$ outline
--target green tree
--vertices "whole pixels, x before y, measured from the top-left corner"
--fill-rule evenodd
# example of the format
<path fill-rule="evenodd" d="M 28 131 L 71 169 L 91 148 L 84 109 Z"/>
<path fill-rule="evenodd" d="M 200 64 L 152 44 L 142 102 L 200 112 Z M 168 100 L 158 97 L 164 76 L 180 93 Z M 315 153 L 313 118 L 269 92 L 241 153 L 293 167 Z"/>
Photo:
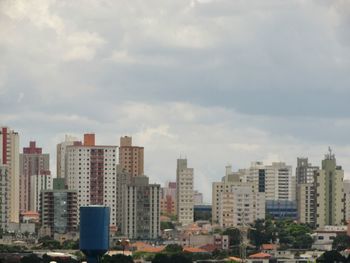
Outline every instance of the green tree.
<path fill-rule="evenodd" d="M 230 246 L 236 246 L 240 244 L 241 240 L 240 232 L 239 229 L 235 228 L 228 228 L 221 234 L 226 235 L 230 236 L 229 237 Z"/>
<path fill-rule="evenodd" d="M 168 245 L 167 245 L 164 251 L 166 252 L 164 253 L 182 253 L 183 249 L 181 245 L 174 244 L 170 244 Z"/>
<path fill-rule="evenodd" d="M 168 263 L 169 261 L 169 257 L 165 254 L 160 253 L 156 254 L 152 261 L 152 263 Z"/>
<path fill-rule="evenodd" d="M 350 236 L 346 235 L 347 234 L 344 234 L 336 236 L 334 240 L 333 241 L 332 246 L 334 250 L 340 251 L 344 250 L 348 248 L 350 248 Z"/>
<path fill-rule="evenodd" d="M 316 261 L 318 263 L 325 263 L 342 262 L 348 262 L 345 257 L 341 255 L 338 251 L 332 250 L 333 251 L 328 251 L 322 254 Z"/>
<path fill-rule="evenodd" d="M 183 253 L 179 253 L 177 254 L 173 254 L 170 258 L 168 262 L 171 263 L 192 263 L 192 261 L 190 257 L 183 254 Z"/>

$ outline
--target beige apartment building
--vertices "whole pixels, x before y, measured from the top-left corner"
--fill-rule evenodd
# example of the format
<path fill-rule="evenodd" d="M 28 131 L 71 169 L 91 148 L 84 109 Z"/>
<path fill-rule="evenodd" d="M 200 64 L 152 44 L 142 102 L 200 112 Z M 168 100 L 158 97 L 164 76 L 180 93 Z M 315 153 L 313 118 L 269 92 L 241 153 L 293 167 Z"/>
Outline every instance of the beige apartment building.
<path fill-rule="evenodd" d="M 325 155 L 325 159 L 322 161 L 322 165 L 321 169 L 317 171 L 315 176 L 316 211 L 316 227 L 321 228 L 327 225 L 342 225 L 345 219 L 343 179 L 344 177 L 344 172 L 341 166 L 337 166 L 336 161 L 335 155 L 330 150 L 328 154 Z"/>
<path fill-rule="evenodd" d="M 231 166 L 226 166 L 226 170 L 225 175 L 220 182 L 214 182 L 212 185 L 212 222 L 220 224 L 220 226 L 225 228 L 229 227 L 233 227 L 254 222 L 256 219 L 265 218 L 265 192 L 259 192 L 259 188 L 257 184 L 253 182 L 246 182 L 249 178 L 250 169 L 241 169 L 234 173 Z"/>
<path fill-rule="evenodd" d="M 144 174 L 144 147 L 134 146 L 132 144 L 132 137 L 126 136 L 120 138 L 119 157 L 119 163 L 124 170 L 125 168 L 125 171 L 133 176 L 140 176 Z"/>
<path fill-rule="evenodd" d="M 194 173 L 193 168 L 187 168 L 187 159 L 177 159 L 176 179 L 176 183 L 177 189 L 176 187 L 177 193 L 176 191 L 177 202 L 176 200 L 177 210 L 178 222 L 184 225 L 187 225 L 193 223 L 194 217 L 194 188 L 193 190 L 194 182 Z"/>

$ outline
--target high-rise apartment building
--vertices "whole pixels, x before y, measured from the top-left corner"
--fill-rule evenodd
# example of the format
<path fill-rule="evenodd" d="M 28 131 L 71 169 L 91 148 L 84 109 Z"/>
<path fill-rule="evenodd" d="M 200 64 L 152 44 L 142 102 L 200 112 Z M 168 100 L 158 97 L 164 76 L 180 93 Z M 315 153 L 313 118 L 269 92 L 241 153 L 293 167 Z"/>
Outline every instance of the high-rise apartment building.
<path fill-rule="evenodd" d="M 3 231 L 4 230 L 6 229 L 9 222 L 9 207 L 8 209 L 9 201 L 8 203 L 9 195 L 9 188 L 8 167 L 4 165 L 0 164 L 0 227 Z"/>
<path fill-rule="evenodd" d="M 9 210 L 8 214 L 9 216 L 9 222 L 18 223 L 19 221 L 19 137 L 18 133 L 12 130 L 7 127 L 0 127 L 0 164 L 8 166 L 8 173 L 9 195 L 8 202 L 7 206 Z"/>
<path fill-rule="evenodd" d="M 144 147 L 134 146 L 132 144 L 132 137 L 125 136 L 120 138 L 119 157 L 119 163 L 124 170 L 125 168 L 125 171 L 133 176 L 139 176 L 144 174 Z"/>
<path fill-rule="evenodd" d="M 30 193 L 30 206 L 29 206 L 31 211 L 39 211 L 40 209 L 40 201 L 41 191 L 44 190 L 48 190 L 52 189 L 52 178 L 49 172 L 48 174 L 42 173 L 44 174 L 38 175 L 32 175 L 30 178 L 30 188 L 31 186 Z"/>
<path fill-rule="evenodd" d="M 247 181 L 255 184 L 258 188 L 260 192 L 265 192 L 265 196 L 266 200 L 286 200 L 295 201 L 295 178 L 292 174 L 292 167 L 282 162 L 273 162 L 272 165 L 265 165 L 261 162 L 253 162 L 247 172 Z"/>
<path fill-rule="evenodd" d="M 247 180 L 249 181 L 249 169 L 241 169 L 237 172 L 233 172 L 231 166 L 226 166 L 226 171 L 225 175 L 220 182 L 214 182 L 212 185 L 212 223 L 218 223 L 223 227 L 242 225 L 243 222 L 247 224 L 259 218 L 265 218 L 265 193 L 262 188 L 260 192 L 259 190 L 258 180 L 254 180 L 254 182 L 244 182 Z"/>
<path fill-rule="evenodd" d="M 265 193 L 261 193 L 256 190 L 253 183 L 247 183 L 237 182 L 235 183 L 229 183 L 228 191 L 216 192 L 219 196 L 219 204 L 218 208 L 219 220 L 218 220 L 221 227 L 226 228 L 232 227 L 243 226 L 254 223 L 258 219 L 265 219 Z"/>
<path fill-rule="evenodd" d="M 187 168 L 187 159 L 178 159 L 177 162 L 176 176 L 177 194 L 177 210 L 178 222 L 184 225 L 193 223 L 194 209 L 193 211 L 194 205 L 194 189 L 193 191 L 194 183 L 194 173 L 193 168 Z"/>
<path fill-rule="evenodd" d="M 124 194 L 126 186 L 130 184 L 132 176 L 128 173 L 118 164 L 117 166 L 116 187 L 115 192 L 116 190 L 116 200 L 115 198 L 116 206 L 116 225 L 118 229 L 122 229 L 124 215 L 123 206 L 123 202 Z"/>
<path fill-rule="evenodd" d="M 56 153 L 56 160 L 57 178 L 66 178 L 67 170 L 67 164 L 66 166 L 67 160 L 67 154 L 66 150 L 67 146 L 71 146 L 72 145 L 81 143 L 79 139 L 72 136 L 66 135 L 65 136 L 65 141 L 61 143 L 57 144 Z"/>
<path fill-rule="evenodd" d="M 242 182 L 246 176 L 246 171 L 244 170 L 240 170 L 237 172 L 233 172 L 232 170 L 232 166 L 226 166 L 226 170 L 225 175 L 222 179 L 221 182 L 213 182 L 212 185 L 212 220 L 213 224 L 218 223 L 220 218 L 220 213 L 219 208 L 221 204 L 221 193 L 229 193 L 232 185 L 235 185 Z"/>
<path fill-rule="evenodd" d="M 308 162 L 308 158 L 297 158 L 296 177 L 296 197 L 298 213 L 298 221 L 301 223 L 306 223 L 311 225 L 315 225 L 316 215 L 315 200 L 316 202 L 315 195 L 315 189 L 314 180 L 315 172 L 319 170 L 319 167 L 313 166 Z"/>
<path fill-rule="evenodd" d="M 91 133 L 89 136 L 84 136 L 84 144 L 79 144 L 71 145 L 66 147 L 67 157 L 66 161 L 67 171 L 67 175 L 66 182 L 69 189 L 78 191 L 78 206 L 97 205 L 104 205 L 110 207 L 111 225 L 117 226 L 117 212 L 116 201 L 117 195 L 116 191 L 117 187 L 117 162 L 118 146 L 108 146 L 92 145 Z"/>
<path fill-rule="evenodd" d="M 35 200 L 31 200 L 31 196 L 36 196 L 31 194 L 31 177 L 34 175 L 38 176 L 50 174 L 49 167 L 49 154 L 42 154 L 42 148 L 36 147 L 36 142 L 30 140 L 29 147 L 23 147 L 23 153 L 21 153 L 19 157 L 20 163 L 20 187 L 19 198 L 20 202 L 19 204 L 20 212 L 22 213 L 29 210 L 36 211 L 37 206 L 32 207 L 29 205 L 37 202 Z"/>
<path fill-rule="evenodd" d="M 335 155 L 330 150 L 328 154 L 325 155 L 325 158 L 322 162 L 321 169 L 316 172 L 315 178 L 316 212 L 316 227 L 323 227 L 327 225 L 342 225 L 345 219 L 344 210 L 344 193 L 343 184 L 344 172 L 341 167 L 342 166 L 337 166 L 336 161 Z"/>
<path fill-rule="evenodd" d="M 314 182 L 314 174 L 319 168 L 318 166 L 314 166 L 308 162 L 308 158 L 297 158 L 296 177 L 296 182 L 297 184 L 312 183 Z"/>
<path fill-rule="evenodd" d="M 124 235 L 131 239 L 155 239 L 159 238 L 160 234 L 160 185 L 154 184 L 149 184 L 149 179 L 145 176 L 136 176 L 131 179 L 131 183 L 124 188 L 123 203 L 123 215 L 124 213 L 122 228 Z"/>
<path fill-rule="evenodd" d="M 56 184 L 53 185 L 63 186 L 50 190 L 45 190 L 41 191 L 40 219 L 42 227 L 50 228 L 51 235 L 58 233 L 62 234 L 73 231 L 76 231 L 78 222 L 78 214 L 77 191 L 64 189 L 64 185 L 60 183 Z M 60 180 L 61 178 L 53 179 L 55 180 Z"/>

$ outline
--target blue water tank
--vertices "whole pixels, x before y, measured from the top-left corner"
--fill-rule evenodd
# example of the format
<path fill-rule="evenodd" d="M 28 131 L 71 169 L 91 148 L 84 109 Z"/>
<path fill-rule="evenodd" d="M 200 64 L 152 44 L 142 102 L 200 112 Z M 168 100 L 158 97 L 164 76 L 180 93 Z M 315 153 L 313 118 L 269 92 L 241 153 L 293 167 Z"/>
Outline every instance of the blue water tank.
<path fill-rule="evenodd" d="M 108 251 L 109 245 L 109 229 L 110 211 L 109 207 L 101 206 L 87 206 L 85 207 L 80 207 L 80 250 L 89 258 L 93 258 L 97 259 L 101 256 Z M 97 261 L 91 260 L 91 262 L 99 262 Z"/>

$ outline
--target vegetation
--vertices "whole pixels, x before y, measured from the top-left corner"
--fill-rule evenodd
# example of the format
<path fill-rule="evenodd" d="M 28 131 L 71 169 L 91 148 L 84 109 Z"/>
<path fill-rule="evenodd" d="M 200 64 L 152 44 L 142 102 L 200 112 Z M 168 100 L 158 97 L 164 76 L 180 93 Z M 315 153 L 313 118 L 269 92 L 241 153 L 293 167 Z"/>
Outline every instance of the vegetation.
<path fill-rule="evenodd" d="M 313 240 L 310 234 L 312 230 L 308 225 L 296 223 L 291 220 L 281 220 L 275 221 L 269 218 L 265 220 L 257 220 L 253 226 L 253 228 L 250 232 L 250 236 L 251 243 L 258 247 L 265 243 L 276 242 L 279 238 L 279 244 L 284 248 L 308 249 L 312 246 Z"/>
<path fill-rule="evenodd" d="M 0 244 L 0 252 L 5 253 L 23 252 L 25 251 L 25 248 L 23 246 L 13 245 L 8 245 Z"/>
<path fill-rule="evenodd" d="M 348 260 L 349 258 L 347 259 L 337 251 L 333 250 L 332 251 L 328 251 L 322 254 L 316 261 L 317 263 L 321 263 L 340 262 L 349 262 Z"/>
<path fill-rule="evenodd" d="M 41 248 L 50 249 L 69 249 L 73 250 L 75 249 L 79 249 L 79 240 L 76 241 L 72 240 L 66 240 L 61 244 L 59 241 L 55 240 L 49 236 L 46 236 L 41 238 L 37 241 L 42 245 L 38 246 Z"/>
<path fill-rule="evenodd" d="M 164 253 L 169 254 L 171 254 L 182 253 L 183 249 L 184 248 L 180 245 L 174 244 L 170 244 L 166 246 L 164 252 Z"/>
<path fill-rule="evenodd" d="M 350 248 L 350 236 L 346 235 L 347 234 L 344 234 L 336 236 L 333 242 L 332 246 L 334 250 L 338 251 L 342 251 L 348 248 Z"/>

